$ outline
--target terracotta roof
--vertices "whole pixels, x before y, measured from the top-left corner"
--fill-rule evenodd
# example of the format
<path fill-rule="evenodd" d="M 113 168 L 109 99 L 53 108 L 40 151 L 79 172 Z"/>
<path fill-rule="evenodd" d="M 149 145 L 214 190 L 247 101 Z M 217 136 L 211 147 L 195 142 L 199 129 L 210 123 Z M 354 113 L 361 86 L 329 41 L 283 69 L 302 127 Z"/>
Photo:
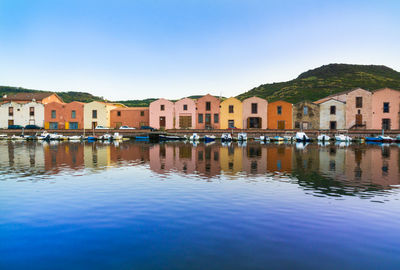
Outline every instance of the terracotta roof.
<path fill-rule="evenodd" d="M 133 110 L 149 110 L 149 107 L 121 107 L 119 108 L 115 108 L 111 110 L 114 111 L 122 111 L 126 110 L 124 111 Z"/>
<path fill-rule="evenodd" d="M 37 101 L 41 101 L 46 98 L 50 96 L 55 94 L 56 93 L 45 92 L 41 92 L 39 93 L 15 93 L 17 94 L 7 96 L 2 99 L 4 101 L 30 101 L 34 99 Z"/>
<path fill-rule="evenodd" d="M 371 91 L 369 91 L 359 87 L 355 88 L 353 88 L 353 89 L 340 92 L 333 94 L 318 100 L 313 102 L 313 103 L 318 104 L 322 103 L 329 99 L 337 97 L 342 95 L 347 94 L 353 91 L 358 90 L 363 90 L 369 92 Z"/>
<path fill-rule="evenodd" d="M 331 100 L 339 102 L 346 104 L 346 102 L 333 98 L 327 98 L 327 99 L 319 103 L 316 104 L 321 104 Z"/>

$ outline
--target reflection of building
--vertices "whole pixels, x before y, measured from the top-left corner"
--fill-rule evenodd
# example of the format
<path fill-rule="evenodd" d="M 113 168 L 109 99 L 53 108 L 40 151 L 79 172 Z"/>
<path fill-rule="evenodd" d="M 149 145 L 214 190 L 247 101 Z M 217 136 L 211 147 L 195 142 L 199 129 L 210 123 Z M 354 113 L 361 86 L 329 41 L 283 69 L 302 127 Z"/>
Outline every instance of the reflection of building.
<path fill-rule="evenodd" d="M 194 148 L 189 144 L 156 144 L 151 146 L 149 150 L 150 162 L 150 169 L 156 172 L 162 174 L 172 171 L 176 171 L 186 173 L 194 173 L 196 170 L 195 154 L 196 154 L 195 148 Z"/>
<path fill-rule="evenodd" d="M 44 162 L 44 153 L 42 145 L 34 142 L 18 142 L 8 141 L 5 143 L 0 143 L 0 166 L 2 171 L 6 171 L 11 170 L 20 171 L 25 173 L 31 170 L 38 171 L 45 169 Z"/>
<path fill-rule="evenodd" d="M 337 179 L 343 179 L 344 172 L 346 161 L 346 153 L 349 149 L 340 147 L 333 145 L 331 145 L 326 147 L 320 148 L 319 155 L 320 171 L 323 175 L 331 177 Z"/>
<path fill-rule="evenodd" d="M 267 154 L 267 148 L 257 143 L 251 143 L 247 145 L 247 147 L 243 149 L 243 171 L 244 171 L 250 174 L 262 174 L 267 172 L 267 164 L 269 160 L 268 161 Z"/>
<path fill-rule="evenodd" d="M 284 145 L 278 145 L 270 144 L 272 145 L 267 145 L 267 168 L 268 172 L 272 172 L 276 171 L 283 172 L 290 172 L 292 169 L 292 155 L 293 147 L 288 147 Z"/>
<path fill-rule="evenodd" d="M 244 100 L 243 101 L 243 120 L 244 122 L 243 127 L 246 128 L 261 128 L 266 129 L 267 127 L 268 101 L 264 99 L 257 97 L 251 97 Z"/>
<path fill-rule="evenodd" d="M 196 168 L 197 172 L 203 175 L 203 174 L 209 177 L 219 175 L 221 170 L 220 163 L 220 146 L 215 144 L 210 145 L 206 145 L 202 144 L 196 147 L 196 156 L 195 154 L 196 162 Z"/>
<path fill-rule="evenodd" d="M 234 175 L 242 171 L 243 153 L 243 148 L 241 147 L 237 147 L 233 145 L 228 145 L 230 146 L 222 147 L 220 149 L 220 164 L 221 170 L 225 173 L 230 175 Z"/>
<path fill-rule="evenodd" d="M 302 149 L 294 148 L 292 157 L 293 159 L 293 166 L 292 164 L 293 171 L 300 172 L 309 173 L 314 172 L 318 172 L 320 168 L 319 155 L 319 149 L 317 145 L 313 144 L 308 145 Z"/>
<path fill-rule="evenodd" d="M 103 169 L 111 165 L 110 146 L 108 145 L 103 144 L 99 143 L 90 143 L 84 145 L 84 162 L 85 168 L 102 169 Z"/>
<path fill-rule="evenodd" d="M 111 144 L 110 147 L 110 158 L 111 164 L 118 164 L 122 162 L 133 163 L 146 163 L 150 161 L 149 154 L 149 144 L 138 144 L 126 143 L 122 143 L 117 145 Z"/>
<path fill-rule="evenodd" d="M 45 166 L 46 170 L 51 170 L 54 172 L 59 172 L 67 167 L 71 169 L 83 169 L 84 165 L 84 148 L 83 144 L 79 143 L 65 143 L 51 142 L 50 144 L 46 143 L 43 144 Z"/>

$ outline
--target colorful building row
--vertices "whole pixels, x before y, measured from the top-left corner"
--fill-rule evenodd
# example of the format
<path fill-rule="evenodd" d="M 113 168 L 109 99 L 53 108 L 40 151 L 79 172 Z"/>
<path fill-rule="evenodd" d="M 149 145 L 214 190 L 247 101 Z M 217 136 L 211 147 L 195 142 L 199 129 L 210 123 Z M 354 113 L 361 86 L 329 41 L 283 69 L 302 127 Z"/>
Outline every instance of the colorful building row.
<path fill-rule="evenodd" d="M 264 98 L 252 97 L 241 101 L 233 97 L 223 100 L 210 95 L 206 95 L 196 100 L 185 98 L 174 103 L 165 99 L 159 99 L 150 104 L 150 125 L 155 128 L 174 129 L 226 129 L 230 128 L 245 129 L 257 128 L 262 129 L 275 129 L 279 130 L 292 129 L 322 129 L 327 130 L 360 128 L 367 129 L 400 129 L 400 91 L 387 88 L 377 90 L 372 92 L 360 88 L 336 94 L 314 102 L 304 101 L 294 104 L 283 101 L 277 101 L 269 103 Z"/>
<path fill-rule="evenodd" d="M 57 94 L 47 93 L 20 93 L 9 97 L 5 96 L 0 105 L 0 128 L 6 128 L 12 125 L 35 125 L 49 129 L 92 129 L 99 125 L 109 128 L 117 128 L 124 126 L 139 128 L 143 126 L 150 126 L 157 129 L 228 129 L 232 128 L 243 129 L 270 129 L 274 130 L 297 129 L 321 129 L 325 130 L 346 129 L 400 129 L 400 91 L 387 88 L 377 90 L 372 92 L 359 88 L 326 97 L 315 102 L 305 101 L 294 104 L 283 101 L 270 102 L 258 97 L 251 97 L 241 101 L 233 97 L 223 100 L 208 94 L 198 99 L 185 98 L 175 102 L 161 98 L 153 102 L 148 107 L 127 107 L 121 104 L 96 101 L 88 103 L 75 102 L 65 103 Z"/>
<path fill-rule="evenodd" d="M 118 128 L 123 125 L 138 128 L 144 125 L 149 125 L 149 109 L 142 107 L 128 108 L 122 104 L 94 101 L 89 103 L 85 103 L 74 101 L 66 104 L 58 95 L 50 93 L 20 93 L 9 97 L 4 96 L 0 105 L 0 128 L 7 128 L 14 125 L 19 125 L 24 127 L 28 125 L 33 125 L 47 129 L 92 129 L 99 125 L 109 128 Z"/>

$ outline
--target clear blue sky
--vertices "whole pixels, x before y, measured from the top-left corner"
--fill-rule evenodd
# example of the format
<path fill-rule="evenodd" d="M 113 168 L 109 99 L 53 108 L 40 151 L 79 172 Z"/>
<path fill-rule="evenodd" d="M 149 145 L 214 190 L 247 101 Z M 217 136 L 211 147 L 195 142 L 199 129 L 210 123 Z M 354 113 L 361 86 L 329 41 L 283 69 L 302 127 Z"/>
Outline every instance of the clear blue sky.
<path fill-rule="evenodd" d="M 157 0 L 139 0 L 135 1 L 109 0 L 56 0 L 40 1 L 0 0 L 0 85 L 20 86 L 28 88 L 61 91 L 68 90 L 85 91 L 114 100 L 153 97 L 177 98 L 190 95 L 210 93 L 215 95 L 234 96 L 260 84 L 294 79 L 300 72 L 330 63 L 383 64 L 400 71 L 400 1 L 369 0 L 297 0 L 232 1 L 222 0 Z"/>

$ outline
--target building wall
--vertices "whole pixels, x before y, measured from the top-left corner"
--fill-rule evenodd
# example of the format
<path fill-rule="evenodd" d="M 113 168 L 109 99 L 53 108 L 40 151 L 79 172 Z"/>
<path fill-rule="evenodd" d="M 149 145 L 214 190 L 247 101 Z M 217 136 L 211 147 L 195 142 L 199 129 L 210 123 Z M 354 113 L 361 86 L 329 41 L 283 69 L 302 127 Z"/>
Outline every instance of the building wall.
<path fill-rule="evenodd" d="M 0 107 L 0 128 L 8 128 L 8 120 L 13 120 L 15 125 L 19 125 L 24 126 L 32 124 L 36 125 L 40 127 L 44 127 L 44 106 L 42 103 L 36 102 L 21 103 L 13 102 L 9 102 L 7 103 L 3 103 Z M 13 116 L 9 116 L 9 107 L 13 107 Z M 30 107 L 34 107 L 34 116 L 30 116 Z"/>
<path fill-rule="evenodd" d="M 180 100 L 176 102 L 175 102 L 174 106 L 175 120 L 175 128 L 179 129 L 180 128 L 180 116 L 191 116 L 191 127 L 192 129 L 196 127 L 196 102 L 192 99 L 188 98 L 184 98 Z M 187 105 L 187 110 L 184 110 L 184 105 Z"/>
<path fill-rule="evenodd" d="M 107 127 L 110 127 L 110 111 L 115 108 L 116 108 L 116 106 L 102 102 L 94 101 L 89 103 L 84 104 L 84 125 L 85 129 L 92 129 L 92 122 L 96 122 L 98 126 L 99 125 Z M 92 112 L 93 110 L 97 110 L 97 118 L 92 118 Z"/>
<path fill-rule="evenodd" d="M 70 122 L 77 122 L 78 124 L 78 129 L 82 129 L 84 126 L 84 109 L 85 103 L 74 101 L 75 102 L 66 103 L 65 106 L 64 111 L 65 129 L 72 129 Z M 75 118 L 72 118 L 72 111 L 75 111 Z"/>
<path fill-rule="evenodd" d="M 354 90 L 347 93 L 346 102 L 346 129 L 352 128 L 356 123 L 356 114 L 362 114 L 362 119 L 363 125 L 365 122 L 365 129 L 371 129 L 372 123 L 372 92 L 359 88 Z M 362 97 L 362 107 L 357 109 L 356 102 L 356 97 Z"/>
<path fill-rule="evenodd" d="M 296 129 L 319 129 L 320 123 L 320 110 L 319 105 L 308 101 L 304 101 L 293 105 L 293 128 Z M 304 108 L 307 107 L 308 109 L 307 114 L 305 114 Z M 296 124 L 298 124 L 298 128 L 297 126 Z"/>
<path fill-rule="evenodd" d="M 110 115 L 111 122 L 110 127 L 115 128 L 119 128 L 119 126 L 121 126 L 125 125 L 130 127 L 139 128 L 142 126 L 149 126 L 149 108 L 147 107 L 133 107 L 131 108 L 116 108 L 111 110 Z M 118 115 L 118 112 L 120 112 L 120 115 Z"/>
<path fill-rule="evenodd" d="M 346 104 L 340 101 L 332 99 L 329 100 L 324 102 L 320 104 L 320 129 L 330 129 L 330 122 L 332 121 L 336 121 L 337 125 L 337 129 L 345 129 L 345 120 L 346 108 Z M 330 107 L 332 106 L 336 106 L 336 114 L 330 114 Z"/>
<path fill-rule="evenodd" d="M 45 126 L 44 124 L 45 129 L 49 129 L 50 127 L 50 123 L 58 122 L 58 129 L 65 129 L 65 103 L 53 102 L 52 102 L 50 103 L 45 104 L 45 118 L 44 116 L 45 122 Z M 55 111 L 55 118 L 52 118 L 52 111 Z"/>
<path fill-rule="evenodd" d="M 149 118 L 150 126 L 157 129 L 160 129 L 160 117 L 165 117 L 166 123 L 165 129 L 173 129 L 174 127 L 174 103 L 168 100 L 162 98 L 150 103 L 149 108 L 149 114 L 150 112 Z M 164 105 L 164 109 L 162 112 L 161 108 L 161 105 Z"/>
<path fill-rule="evenodd" d="M 261 118 L 261 128 L 266 129 L 268 126 L 268 104 L 267 100 L 257 97 L 251 97 L 244 100 L 243 101 L 243 127 L 245 128 L 249 128 L 248 125 L 248 120 L 246 120 L 250 117 L 257 117 Z M 258 105 L 257 113 L 255 114 L 252 113 L 252 103 L 257 103 Z"/>
<path fill-rule="evenodd" d="M 41 103 L 46 104 L 53 102 L 56 102 L 63 103 L 63 101 L 58 95 L 54 94 L 51 95 L 45 98 L 41 101 Z"/>
<path fill-rule="evenodd" d="M 387 88 L 381 89 L 373 92 L 372 97 L 372 129 L 382 129 L 382 119 L 386 118 L 391 119 L 391 129 L 400 129 L 399 125 L 400 119 L 399 121 L 400 99 L 400 91 L 395 90 Z M 383 113 L 383 102 L 389 102 L 389 113 Z"/>
<path fill-rule="evenodd" d="M 268 121 L 268 129 L 278 129 L 278 121 L 284 121 L 285 123 L 285 129 L 292 129 L 292 104 L 284 101 L 277 101 L 268 104 L 268 115 L 267 113 Z M 277 111 L 278 106 L 282 106 L 282 113 L 279 115 Z"/>
<path fill-rule="evenodd" d="M 242 102 L 239 100 L 233 97 L 227 99 L 220 103 L 220 128 L 223 129 L 227 129 L 229 128 L 228 123 L 229 120 L 234 120 L 234 126 L 237 128 L 242 129 L 243 127 L 243 109 Z M 229 113 L 229 106 L 233 105 L 233 113 Z"/>
<path fill-rule="evenodd" d="M 196 124 L 196 128 L 199 129 L 204 129 L 206 128 L 205 119 L 206 119 L 205 115 L 207 114 L 211 114 L 211 119 L 210 128 L 217 129 L 221 128 L 220 127 L 220 102 L 219 98 L 217 98 L 209 94 L 207 94 L 197 100 L 197 107 Z M 207 102 L 211 102 L 211 106 L 210 111 L 206 110 L 206 104 Z M 202 114 L 203 116 L 203 122 L 199 124 L 199 115 Z M 218 114 L 218 123 L 215 123 L 215 114 Z"/>

